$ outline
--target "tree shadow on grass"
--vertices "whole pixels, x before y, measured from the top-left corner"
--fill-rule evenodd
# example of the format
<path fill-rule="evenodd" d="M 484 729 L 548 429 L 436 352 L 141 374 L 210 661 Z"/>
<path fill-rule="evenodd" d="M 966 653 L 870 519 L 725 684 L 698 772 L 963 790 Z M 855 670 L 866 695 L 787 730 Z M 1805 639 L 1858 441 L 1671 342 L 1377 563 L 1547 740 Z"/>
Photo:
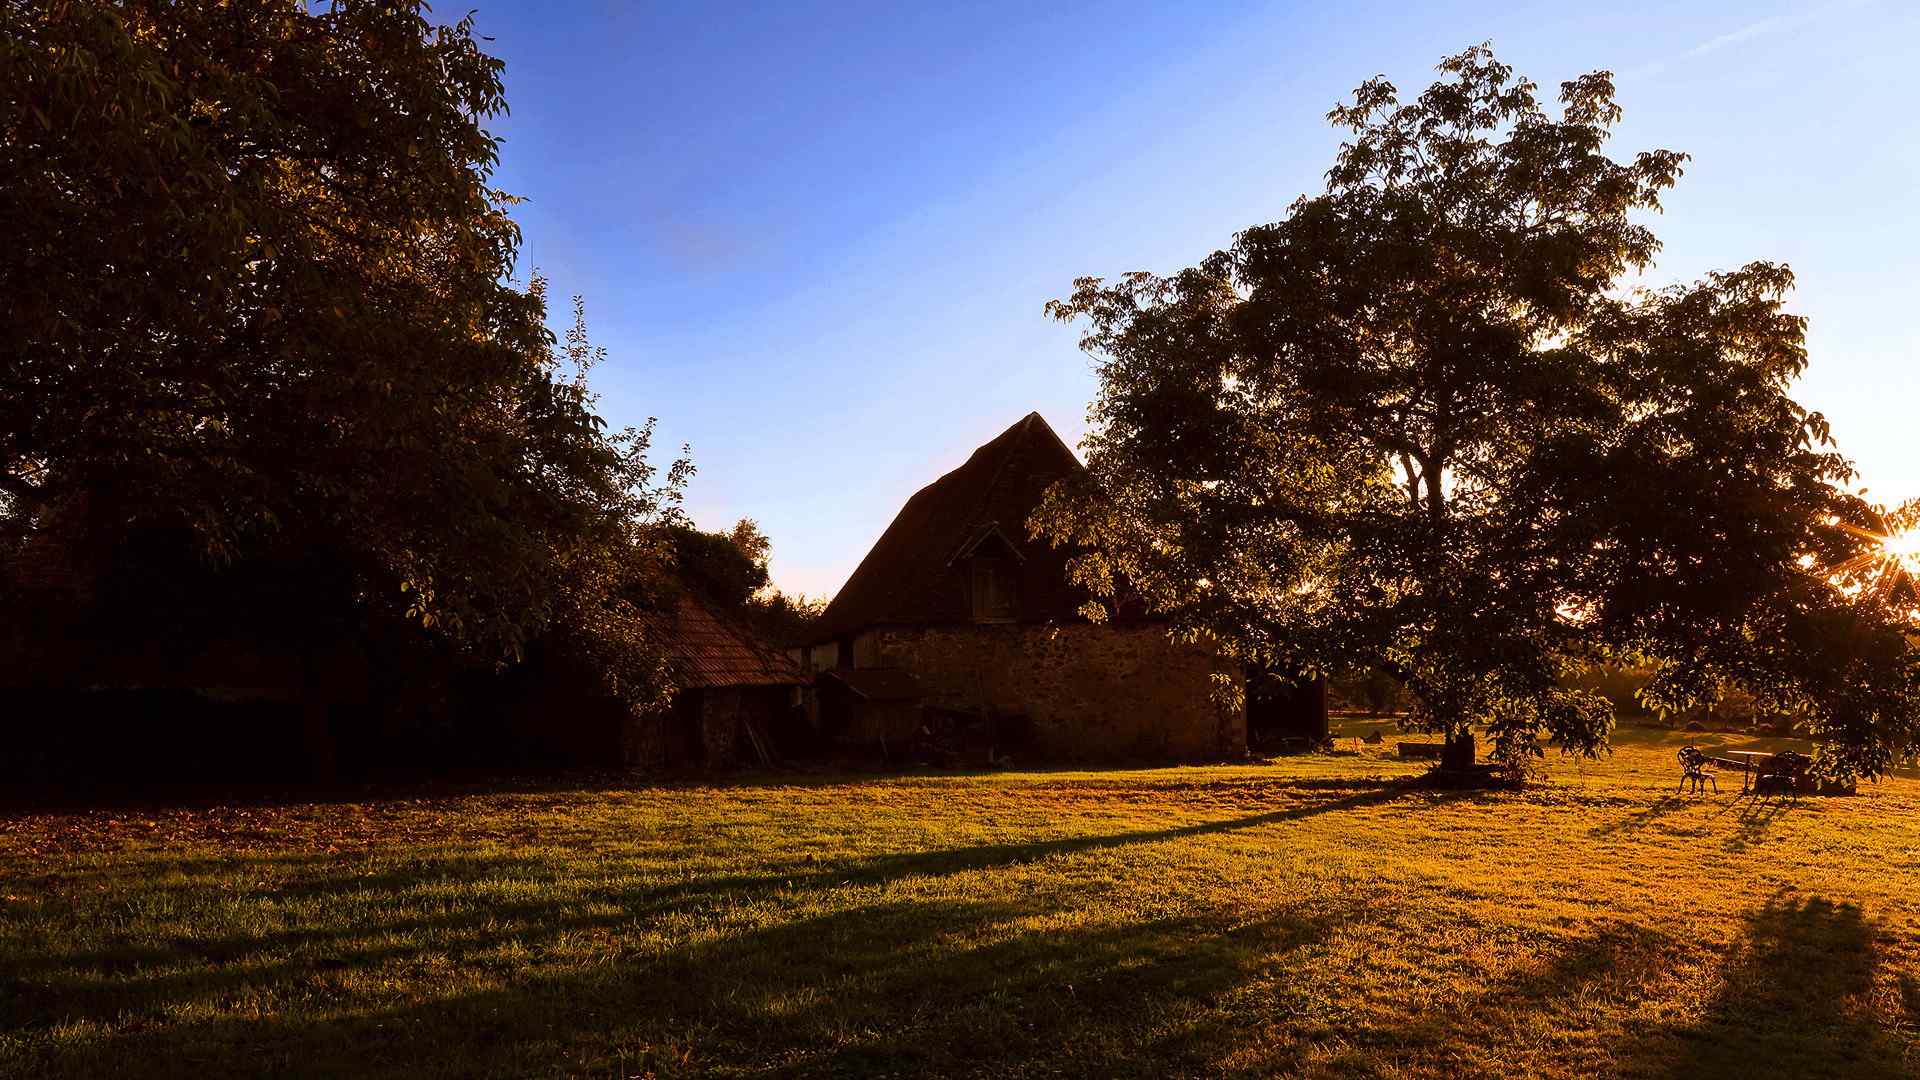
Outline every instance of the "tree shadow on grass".
<path fill-rule="evenodd" d="M 493 963 L 503 943 L 535 954 L 572 935 L 613 935 L 737 906 L 803 907 L 907 879 L 989 872 L 1042 860 L 1283 823 L 1408 799 L 1430 802 L 1456 797 L 1392 782 L 1303 784 L 1308 797 L 1272 811 L 1152 829 L 850 858 L 756 874 L 709 874 L 676 881 L 629 884 L 595 864 L 580 866 L 522 854 L 435 854 L 400 868 L 296 854 L 203 860 L 181 881 L 154 888 L 113 877 L 111 869 L 91 868 L 80 892 L 140 896 L 190 909 L 193 897 L 231 883 L 281 875 L 277 886 L 253 895 L 266 908 L 292 901 L 348 904 L 401 915 L 331 926 L 298 925 L 216 938 L 191 934 L 191 914 L 182 917 L 183 933 L 77 951 L 57 946 L 13 957 L 0 997 L 0 1031 L 22 1031 L 78 1022 L 104 1025 L 114 1033 L 41 1063 L 54 1072 L 83 1073 L 132 1061 L 121 1050 L 192 1060 L 208 1055 L 238 1069 L 251 1031 L 287 1042 L 286 1069 L 328 1057 L 330 1039 L 374 1037 L 344 1018 L 338 1023 L 264 1019 L 255 1026 L 182 1025 L 168 1014 L 217 1014 L 262 993 L 275 1002 L 268 1016 L 333 996 L 346 1001 L 348 976 L 432 962 L 462 968 Z M 777 951 L 799 959 L 740 974 L 739 987 L 777 987 L 795 962 L 814 976 L 870 980 L 891 971 L 887 1001 L 911 995 L 917 982 L 951 977 L 937 950 L 916 966 L 902 960 L 916 951 L 915 938 L 952 935 L 1009 913 L 988 907 L 915 904 L 781 924 L 743 940 L 781 943 Z M 1132 982 L 1084 959 L 1104 954 L 1115 973 L 1141 966 L 1158 971 L 1154 983 L 1204 989 L 1208 949 L 1239 954 L 1246 946 L 1209 945 L 1203 932 L 1170 953 L 1166 942 L 1181 940 L 1178 927 L 1155 924 L 1103 930 L 1100 941 L 1040 935 L 981 967 L 1002 983 L 1060 966 L 1075 998 Z M 421 1027 L 420 1040 L 460 1038 L 461 1024 L 493 1025 L 485 1009 L 519 1015 L 522 994 L 544 992 L 515 985 L 482 996 L 492 1004 L 418 1006 L 386 1011 L 378 1022 Z M 535 897 L 494 904 L 467 902 L 442 913 L 411 898 L 414 891 L 487 880 L 540 883 Z M 697 951 L 634 961 L 655 976 L 706 985 Z M 589 1042 L 607 1014 L 588 1007 L 574 1020 L 542 1013 L 548 1031 L 576 1027 L 574 1042 Z M 834 957 L 811 954 L 822 940 L 844 943 Z M 977 1014 L 974 1022 L 991 1027 L 1005 1002 Z M 138 879 L 144 859 L 122 864 L 120 874 Z M 1270 941 L 1285 925 L 1238 940 Z M 576 1002 L 570 976 L 555 993 Z M 1029 894 L 1028 910 L 1046 910 L 1042 896 Z"/>
<path fill-rule="evenodd" d="M 1777 897 L 1748 915 L 1738 939 L 1725 947 L 1685 940 L 1657 927 L 1612 920 L 1564 943 L 1538 963 L 1522 964 L 1484 992 L 1460 1002 L 1352 1032 L 1355 1071 L 1443 1075 L 1496 1072 L 1634 1077 L 1649 1080 L 1749 1080 L 1753 1078 L 1844 1077 L 1883 1080 L 1910 1076 L 1920 983 L 1900 978 L 1906 1018 L 1879 1015 L 1874 1002 L 1877 930 L 1854 905 L 1821 899 Z M 1709 1002 L 1690 1024 L 1648 1023 L 1681 1002 L 1698 1001 L 1692 988 L 1702 978 L 1713 981 Z"/>
<path fill-rule="evenodd" d="M 180 945 L 198 951 L 67 987 L 32 1017 L 0 993 L 0 1067 L 31 1075 L 670 1075 L 724 1070 L 780 1075 L 1025 1073 L 1103 1076 L 1297 1070 L 1304 1043 L 1326 1037 L 1353 1047 L 1348 1059 L 1323 1063 L 1359 1074 L 1486 1071 L 1492 1061 L 1640 1077 L 1903 1076 L 1920 991 L 1910 977 L 1898 982 L 1904 1021 L 1874 1015 L 1875 930 L 1851 904 L 1776 898 L 1751 914 L 1731 947 L 1684 941 L 1653 927 L 1615 921 L 1567 942 L 1539 964 L 1522 964 L 1480 996 L 1394 1024 L 1355 1028 L 1343 1002 L 1312 983 L 1339 975 L 1293 955 L 1369 919 L 1358 898 L 1277 903 L 1249 916 L 1232 895 L 1215 907 L 1191 897 L 1171 915 L 1080 906 L 1021 877 L 977 883 L 943 879 L 1046 857 L 1230 830 L 1381 804 L 1403 794 L 1385 786 L 1272 811 L 1154 830 L 874 856 L 800 874 L 710 875 L 668 884 L 608 883 L 591 868 L 565 868 L 542 896 L 437 915 L 403 899 L 423 879 L 555 876 L 546 861 L 502 854 L 450 858 L 437 870 L 311 877 L 299 885 L 311 899 L 370 893 L 388 914 L 339 929 L 298 928 Z M 1705 1013 L 1686 1025 L 1645 1026 L 1705 971 L 1716 981 Z M 422 963 L 463 976 L 442 993 L 416 973 Z M 52 941 L 41 958 L 60 966 L 114 961 L 60 952 Z M 102 1025 L 80 1036 L 42 1037 L 60 1020 Z M 928 878 L 903 899 L 874 889 L 910 877 Z M 566 953 L 584 938 L 606 942 L 605 953 Z M 387 979 L 407 989 L 382 996 Z"/>
<path fill-rule="evenodd" d="M 1043 858 L 1139 844 L 1171 841 L 1265 826 L 1372 807 L 1408 798 L 1434 802 L 1452 798 L 1452 793 L 1428 791 L 1403 781 L 1368 781 L 1331 787 L 1311 784 L 1306 790 L 1350 790 L 1354 793 L 1331 799 L 1309 801 L 1266 812 L 1204 821 L 1159 829 L 1075 836 L 1021 843 L 994 844 L 877 856 L 817 875 L 836 880 L 885 881 L 907 876 L 944 875 L 1030 862 Z"/>
<path fill-rule="evenodd" d="M 1489 1061 L 1502 1065 L 1492 1074 L 1525 1075 L 1543 1071 L 1566 1075 L 1602 1075 L 1610 1058 L 1604 1030 L 1613 1012 L 1633 1009 L 1670 959 L 1676 942 L 1657 929 L 1629 922 L 1607 922 L 1565 942 L 1538 962 L 1521 961 L 1481 992 L 1449 1004 L 1362 1027 L 1351 1033 L 1353 1071 L 1367 1075 L 1489 1075 Z M 1543 1031 L 1553 1035 L 1545 1049 L 1541 1044 Z M 1545 1053 L 1552 1062 L 1535 1061 L 1531 1056 Z"/>
<path fill-rule="evenodd" d="M 1911 974 L 1903 972 L 1898 976 L 1897 983 L 1903 1015 L 1900 1024 L 1901 1035 L 1909 1042 L 1909 1059 L 1920 1053 L 1920 980 Z"/>
<path fill-rule="evenodd" d="M 1778 895 L 1747 917 L 1743 933 L 1722 960 L 1721 986 L 1698 1024 L 1655 1031 L 1627 1050 L 1624 1061 L 1632 1075 L 1692 1080 L 1813 1077 L 1898 1078 L 1912 1075 L 1896 1020 L 1877 1015 L 1872 998 L 1878 957 L 1876 929 L 1855 905 L 1816 897 L 1800 899 Z"/>
<path fill-rule="evenodd" d="M 1734 800 L 1722 813 L 1732 813 L 1735 829 L 1726 842 L 1727 851 L 1742 852 L 1765 841 L 1768 830 L 1783 814 L 1798 808 L 1796 803 L 1784 797 L 1761 798 L 1751 792 Z"/>
<path fill-rule="evenodd" d="M 1325 935 L 1336 915 L 1324 909 L 1240 923 L 1221 913 L 1096 925 L 1048 926 L 1051 911 L 1037 901 L 886 901 L 799 918 L 557 974 L 534 974 L 475 992 L 325 1015 L 345 989 L 335 973 L 317 970 L 282 980 L 283 1001 L 307 1006 L 296 1015 L 124 1024 L 104 1041 L 54 1044 L 31 1065 L 40 1075 L 228 1075 L 464 1076 L 612 1072 L 624 1057 L 632 1075 L 738 1069 L 790 1075 L 940 1074 L 979 1070 L 1019 1071 L 1042 1059 L 1063 1062 L 1065 1073 L 1112 1076 L 1201 1068 L 1229 1034 L 1210 1024 L 1206 1005 L 1233 991 L 1253 969 Z"/>
<path fill-rule="evenodd" d="M 1603 837 L 1619 833 L 1631 833 L 1638 832 L 1652 825 L 1662 818 L 1696 804 L 1698 800 L 1677 794 L 1669 793 L 1635 813 L 1623 818 L 1599 826 L 1592 830 L 1592 836 Z"/>

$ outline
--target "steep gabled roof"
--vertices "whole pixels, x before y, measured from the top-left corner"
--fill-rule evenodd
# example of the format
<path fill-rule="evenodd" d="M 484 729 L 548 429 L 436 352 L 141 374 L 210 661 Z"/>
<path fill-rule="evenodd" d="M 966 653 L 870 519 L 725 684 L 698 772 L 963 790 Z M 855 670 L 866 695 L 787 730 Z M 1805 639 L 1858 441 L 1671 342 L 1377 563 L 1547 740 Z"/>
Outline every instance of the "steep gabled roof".
<path fill-rule="evenodd" d="M 710 607 L 689 589 L 681 591 L 672 612 L 651 616 L 652 627 L 662 642 L 676 685 L 688 689 L 735 686 L 797 685 L 808 681 L 791 658 L 763 642 L 751 630 Z"/>
<path fill-rule="evenodd" d="M 975 451 L 964 464 L 920 490 L 906 504 L 829 605 L 816 631 L 816 640 L 826 640 L 874 625 L 917 625 L 966 622 L 969 615 L 964 568 L 958 564 L 961 553 L 976 549 L 990 538 L 1018 554 L 1022 621 L 1072 620 L 1085 597 L 1065 580 L 1067 553 L 1044 541 L 1028 540 L 1027 520 L 1051 484 L 1084 468 L 1073 453 L 1036 411 Z"/>

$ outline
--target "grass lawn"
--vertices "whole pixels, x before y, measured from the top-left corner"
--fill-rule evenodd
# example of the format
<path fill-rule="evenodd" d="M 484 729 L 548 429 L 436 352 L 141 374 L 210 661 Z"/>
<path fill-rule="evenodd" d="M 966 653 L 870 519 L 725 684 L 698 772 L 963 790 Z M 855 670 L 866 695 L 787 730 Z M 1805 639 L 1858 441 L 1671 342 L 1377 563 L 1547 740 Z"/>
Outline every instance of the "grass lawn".
<path fill-rule="evenodd" d="M 1735 749 L 1756 740 L 1627 729 L 1608 760 L 1550 762 L 1547 783 L 1527 793 L 1441 793 L 1404 785 L 1418 769 L 1388 756 L 1395 736 L 1356 755 L 1282 759 L 1266 765 L 872 778 L 745 778 L 708 784 L 387 797 L 263 806 L 0 816 L 0 1074 L 46 1076 L 1040 1075 L 1890 1077 L 1920 1074 L 1920 780 L 1896 778 L 1849 797 L 1755 806 L 1724 776 L 1720 795 L 1674 797 L 1680 741 Z"/>

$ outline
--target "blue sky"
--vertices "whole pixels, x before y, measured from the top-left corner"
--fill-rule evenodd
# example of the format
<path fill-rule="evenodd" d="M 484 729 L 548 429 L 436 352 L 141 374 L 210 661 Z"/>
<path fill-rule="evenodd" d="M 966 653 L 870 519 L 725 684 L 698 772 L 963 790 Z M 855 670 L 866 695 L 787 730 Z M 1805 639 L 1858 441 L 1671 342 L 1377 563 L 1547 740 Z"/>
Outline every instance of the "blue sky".
<path fill-rule="evenodd" d="M 1812 365 L 1797 396 L 1825 413 L 1877 498 L 1920 496 L 1920 448 L 1911 407 L 1920 392 L 1920 94 L 1913 85 L 1920 7 L 1905 0 L 1792 3 L 1096 5 L 1036 4 L 633 5 L 603 1 L 481 6 L 477 23 L 509 66 L 501 186 L 531 200 L 516 212 L 528 239 L 522 262 L 546 271 L 557 295 L 585 294 L 592 333 L 611 353 L 594 378 L 615 426 L 658 416 L 661 453 L 689 442 L 697 468 L 688 508 L 709 529 L 751 515 L 773 538 L 775 584 L 816 595 L 837 589 L 906 497 L 1028 411 L 1040 410 L 1071 444 L 1081 436 L 1093 381 L 1074 328 L 1045 320 L 1041 307 L 1079 275 L 1182 268 L 1319 186 L 1338 140 L 1322 119 L 1330 106 L 1375 72 L 1417 92 L 1441 56 L 1482 40 L 1546 87 L 1595 67 L 1614 70 L 1627 117 L 1614 146 L 1621 155 L 1660 145 L 1695 155 L 1656 228 L 1667 244 L 1653 281 L 1680 280 L 1761 258 L 1791 263 L 1801 282 L 1793 307 L 1811 318 Z"/>

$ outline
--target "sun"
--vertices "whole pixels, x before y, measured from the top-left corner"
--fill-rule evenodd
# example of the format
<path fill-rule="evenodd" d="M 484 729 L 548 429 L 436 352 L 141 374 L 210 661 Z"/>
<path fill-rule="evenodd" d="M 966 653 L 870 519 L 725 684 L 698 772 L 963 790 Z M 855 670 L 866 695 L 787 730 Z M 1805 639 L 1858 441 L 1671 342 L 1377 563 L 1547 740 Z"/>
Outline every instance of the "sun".
<path fill-rule="evenodd" d="M 1916 599 L 1916 590 L 1920 590 L 1920 500 L 1914 500 L 1894 513 L 1882 517 L 1879 530 L 1871 530 L 1832 519 L 1828 521 L 1865 542 L 1853 557 L 1831 568 L 1830 580 L 1843 594 L 1851 598 L 1893 601 L 1908 608 L 1910 617 L 1920 623 L 1920 599 Z M 1801 565 L 1814 566 L 1812 557 L 1803 557 Z"/>
<path fill-rule="evenodd" d="M 1909 529 L 1881 538 L 1880 544 L 1885 558 L 1893 562 L 1910 573 L 1920 574 L 1920 528 Z"/>

